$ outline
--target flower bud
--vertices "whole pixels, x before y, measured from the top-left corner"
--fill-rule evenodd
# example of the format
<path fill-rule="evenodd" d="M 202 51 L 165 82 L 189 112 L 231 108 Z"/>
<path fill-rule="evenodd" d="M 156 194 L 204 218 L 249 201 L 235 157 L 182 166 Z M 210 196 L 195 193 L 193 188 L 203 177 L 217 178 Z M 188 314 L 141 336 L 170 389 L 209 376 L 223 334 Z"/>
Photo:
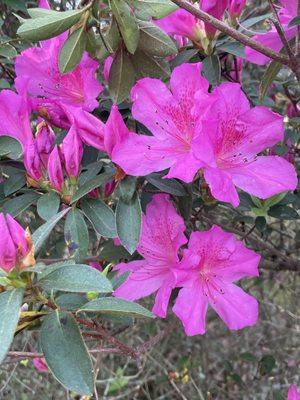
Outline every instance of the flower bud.
<path fill-rule="evenodd" d="M 67 135 L 64 139 L 62 145 L 62 151 L 64 159 L 65 167 L 67 173 L 69 177 L 73 177 L 77 178 L 80 171 L 82 157 L 83 155 L 83 147 L 82 142 L 77 133 L 74 124 L 70 129 Z"/>
<path fill-rule="evenodd" d="M 240 16 L 246 3 L 246 0 L 231 0 L 230 2 L 229 9 L 229 13 L 232 18 L 236 18 Z"/>
<path fill-rule="evenodd" d="M 49 155 L 53 149 L 55 144 L 55 135 L 53 131 L 49 125 L 44 121 L 43 121 L 38 124 L 36 134 L 36 145 L 39 155 L 44 166 L 47 166 Z"/>
<path fill-rule="evenodd" d="M 60 154 L 57 146 L 56 144 L 50 155 L 48 161 L 48 174 L 49 180 L 53 188 L 60 192 L 62 189 L 64 182 L 64 177 L 61 160 Z"/>
<path fill-rule="evenodd" d="M 33 141 L 32 141 L 27 144 L 26 145 L 24 149 L 24 164 L 28 175 L 36 181 L 39 181 L 42 177 L 43 176 L 42 169 L 42 165 L 35 142 Z"/>

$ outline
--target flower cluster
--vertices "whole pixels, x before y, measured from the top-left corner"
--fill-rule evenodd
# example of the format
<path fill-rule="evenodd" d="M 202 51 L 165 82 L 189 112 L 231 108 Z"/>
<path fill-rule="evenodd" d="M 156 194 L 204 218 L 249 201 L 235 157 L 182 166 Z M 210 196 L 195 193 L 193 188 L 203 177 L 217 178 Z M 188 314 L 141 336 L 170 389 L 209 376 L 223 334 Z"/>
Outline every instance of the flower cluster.
<path fill-rule="evenodd" d="M 171 292 L 175 288 L 181 288 L 174 304 L 173 311 L 182 322 L 187 335 L 205 334 L 205 318 L 209 304 L 231 330 L 236 330 L 255 324 L 258 318 L 258 304 L 255 298 L 247 294 L 238 286 L 233 283 L 245 277 L 253 277 L 258 276 L 258 267 L 260 256 L 253 251 L 245 247 L 242 242 L 237 241 L 232 234 L 225 232 L 219 227 L 214 225 L 209 231 L 192 233 L 187 248 L 183 250 L 183 256 L 180 260 L 181 247 L 188 241 L 184 233 L 185 229 L 184 221 L 177 213 L 169 199 L 168 195 L 159 194 L 154 196 L 143 218 L 141 239 L 137 250 L 144 259 L 125 263 L 118 264 L 115 268 L 120 274 L 130 270 L 129 278 L 114 292 L 115 296 L 131 300 L 136 300 L 156 292 L 156 296 L 153 312 L 160 317 L 166 317 Z"/>

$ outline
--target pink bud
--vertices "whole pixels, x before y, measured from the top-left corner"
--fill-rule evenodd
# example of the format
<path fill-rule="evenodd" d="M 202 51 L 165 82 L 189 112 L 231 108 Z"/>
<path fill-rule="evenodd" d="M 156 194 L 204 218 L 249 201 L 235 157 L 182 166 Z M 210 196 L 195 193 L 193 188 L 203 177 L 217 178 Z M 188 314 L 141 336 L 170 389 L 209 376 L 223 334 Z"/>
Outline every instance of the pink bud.
<path fill-rule="evenodd" d="M 103 69 L 103 74 L 105 81 L 109 82 L 108 81 L 109 79 L 109 75 L 112 63 L 113 63 L 114 58 L 113 56 L 109 56 L 105 59 Z"/>
<path fill-rule="evenodd" d="M 47 166 L 49 155 L 53 149 L 55 144 L 55 135 L 53 131 L 49 125 L 44 121 L 42 121 L 42 122 L 38 124 L 36 134 L 36 144 L 39 155 L 45 167 L 46 166 Z"/>
<path fill-rule="evenodd" d="M 48 176 L 51 184 L 53 188 L 61 192 L 64 181 L 64 177 L 61 160 L 59 150 L 57 146 L 56 144 L 50 155 L 48 161 Z"/>
<path fill-rule="evenodd" d="M 92 190 L 88 193 L 88 197 L 95 199 L 97 199 L 99 196 L 99 188 L 96 188 Z"/>
<path fill-rule="evenodd" d="M 242 12 L 244 7 L 245 7 L 246 1 L 247 0 L 231 0 L 230 2 L 229 9 L 229 13 L 231 17 L 235 18 L 239 17 Z"/>
<path fill-rule="evenodd" d="M 8 272 L 16 266 L 17 260 L 17 249 L 12 238 L 3 213 L 0 213 L 0 233 L 1 231 L 0 240 L 0 268 Z"/>
<path fill-rule="evenodd" d="M 26 232 L 22 226 L 9 214 L 6 215 L 6 220 L 9 231 L 12 239 L 19 253 L 22 257 L 26 257 L 30 250 L 26 238 Z"/>
<path fill-rule="evenodd" d="M 295 104 L 289 103 L 286 110 L 286 113 L 289 118 L 294 118 L 299 116 L 300 114 L 300 110 L 298 106 L 299 105 L 295 106 L 293 105 Z"/>
<path fill-rule="evenodd" d="M 25 167 L 28 173 L 34 180 L 39 181 L 42 177 L 43 176 L 42 169 L 42 164 L 37 149 L 36 144 L 33 140 L 25 145 L 24 152 L 24 159 L 23 157 Z"/>
<path fill-rule="evenodd" d="M 36 357 L 33 359 L 33 363 L 38 372 L 48 372 L 48 368 L 44 358 Z"/>
<path fill-rule="evenodd" d="M 94 268 L 100 271 L 103 271 L 103 269 L 100 263 L 95 261 L 91 261 L 90 263 L 89 261 L 89 265 Z"/>
<path fill-rule="evenodd" d="M 67 135 L 64 139 L 62 145 L 62 151 L 64 159 L 65 167 L 67 174 L 71 177 L 77 177 L 80 171 L 81 162 L 83 154 L 83 147 L 82 142 L 77 133 L 74 125 L 73 124 Z"/>
<path fill-rule="evenodd" d="M 204 11 L 216 18 L 220 20 L 222 19 L 225 11 L 229 5 L 229 0 L 200 0 L 200 8 Z M 216 32 L 216 28 L 211 25 L 212 24 L 205 23 L 205 29 L 206 31 L 209 36 L 213 36 Z"/>
<path fill-rule="evenodd" d="M 113 180 L 109 181 L 109 182 L 105 184 L 104 189 L 104 195 L 105 197 L 109 197 L 113 192 L 115 188 L 117 183 L 116 182 L 115 180 Z"/>

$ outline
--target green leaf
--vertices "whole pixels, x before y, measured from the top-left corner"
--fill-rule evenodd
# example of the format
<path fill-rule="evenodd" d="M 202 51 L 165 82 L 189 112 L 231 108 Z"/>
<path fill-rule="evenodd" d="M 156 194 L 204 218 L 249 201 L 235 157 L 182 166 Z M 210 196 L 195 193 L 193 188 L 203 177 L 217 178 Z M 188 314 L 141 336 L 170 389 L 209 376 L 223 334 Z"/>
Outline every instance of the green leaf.
<path fill-rule="evenodd" d="M 73 197 L 72 200 L 71 204 L 73 204 L 94 189 L 99 187 L 104 184 L 110 180 L 114 174 L 114 173 L 113 169 L 112 171 L 107 171 L 98 175 L 95 177 L 86 182 L 81 186 L 79 188 Z"/>
<path fill-rule="evenodd" d="M 140 50 L 154 56 L 163 57 L 174 55 L 176 55 L 178 51 L 174 43 L 169 36 L 158 27 L 152 23 L 145 21 L 138 21 L 138 25 L 140 29 L 140 38 L 138 46 Z"/>
<path fill-rule="evenodd" d="M 293 18 L 289 23 L 288 27 L 290 27 L 300 25 L 300 16 L 296 16 L 298 17 Z"/>
<path fill-rule="evenodd" d="M 132 198 L 135 192 L 136 188 L 136 178 L 132 176 L 127 176 L 119 182 L 118 189 L 120 197 L 126 202 L 129 202 Z"/>
<path fill-rule="evenodd" d="M 53 271 L 40 279 L 39 280 L 39 285 L 45 290 L 49 291 L 54 290 L 58 291 L 84 293 L 92 291 L 99 293 L 110 293 L 113 289 L 109 280 L 101 273 L 89 265 L 81 264 L 66 264 Z"/>
<path fill-rule="evenodd" d="M 4 193 L 6 197 L 17 191 L 23 187 L 26 183 L 26 180 L 24 171 L 18 171 L 10 176 L 4 183 Z"/>
<path fill-rule="evenodd" d="M 272 61 L 268 66 L 262 78 L 261 83 L 259 89 L 259 101 L 263 101 L 264 98 L 269 87 L 274 80 L 281 69 L 282 65 L 278 62 L 274 61 Z"/>
<path fill-rule="evenodd" d="M 59 208 L 60 204 L 60 199 L 56 192 L 52 191 L 50 192 L 45 194 L 40 197 L 37 203 L 37 211 L 40 217 L 45 220 L 48 220 L 58 213 Z"/>
<path fill-rule="evenodd" d="M 38 18 L 30 19 L 26 20 L 18 29 L 17 34 L 24 39 L 31 41 L 37 41 L 49 39 L 58 35 L 66 31 L 79 21 L 81 17 L 84 10 L 71 10 L 48 15 Z"/>
<path fill-rule="evenodd" d="M 81 203 L 82 210 L 85 215 L 89 220 L 98 234 L 105 237 L 113 238 L 117 236 L 115 218 L 114 214 L 110 207 L 108 207 L 105 203 L 100 200 L 90 199 L 84 199 Z"/>
<path fill-rule="evenodd" d="M 49 236 L 55 226 L 66 213 L 70 211 L 70 208 L 66 208 L 66 209 L 62 211 L 55 215 L 51 218 L 46 223 L 42 225 L 33 233 L 32 237 L 34 245 L 35 253 L 38 253 L 42 246 Z"/>
<path fill-rule="evenodd" d="M 51 15 L 57 15 L 60 13 L 54 10 L 52 10 L 41 8 L 28 8 L 27 11 L 31 18 L 36 18 L 47 17 Z"/>
<path fill-rule="evenodd" d="M 241 58 L 245 58 L 245 46 L 238 42 L 228 42 L 223 44 L 217 49 L 223 52 L 229 53 Z"/>
<path fill-rule="evenodd" d="M 41 330 L 40 338 L 41 346 L 45 359 L 50 370 L 56 379 L 69 390 L 73 391 L 81 395 L 92 395 L 94 388 L 94 380 L 92 363 L 78 326 L 73 316 L 65 312 L 56 311 L 44 319 Z"/>
<path fill-rule="evenodd" d="M 141 230 L 141 223 L 142 215 L 140 203 L 137 193 L 131 201 L 126 203 L 121 199 L 119 199 L 116 210 L 116 223 L 118 236 L 123 246 L 127 249 L 130 254 L 133 254 L 139 242 Z"/>
<path fill-rule="evenodd" d="M 156 173 L 152 173 L 152 174 L 147 176 L 147 181 L 157 188 L 166 193 L 172 194 L 176 196 L 185 196 L 188 194 L 187 193 L 184 187 L 181 183 L 174 179 L 163 179 L 161 174 Z"/>
<path fill-rule="evenodd" d="M 0 157 L 4 156 L 11 159 L 16 160 L 20 158 L 22 154 L 22 148 L 20 143 L 15 139 L 8 136 L 1 136 L 0 139 Z"/>
<path fill-rule="evenodd" d="M 103 298 L 99 298 L 89 302 L 82 307 L 78 312 L 94 312 L 104 314 L 108 314 L 120 316 L 131 316 L 137 318 L 154 318 L 154 315 L 149 311 L 140 305 L 136 303 L 121 299 L 113 297 L 107 297 Z"/>
<path fill-rule="evenodd" d="M 118 24 L 119 28 L 127 49 L 133 55 L 138 45 L 139 39 L 139 31 L 137 23 L 132 13 L 130 8 L 125 1 L 121 0 L 110 0 L 111 8 L 112 12 L 115 17 Z"/>
<path fill-rule="evenodd" d="M 168 0 L 134 0 L 133 5 L 136 11 L 140 13 L 145 14 L 145 16 L 152 17 L 158 19 L 162 18 L 166 16 L 177 9 L 178 8 L 175 4 Z"/>
<path fill-rule="evenodd" d="M 14 58 L 17 54 L 17 52 L 15 48 L 11 45 L 8 43 L 4 43 L 0 44 L 0 56 L 2 56 L 11 59 L 9 58 Z"/>
<path fill-rule="evenodd" d="M 21 288 L 3 292 L 0 295 L 0 354 L 0 364 L 1 364 L 13 340 L 16 327 L 18 323 L 22 301 L 24 292 Z"/>
<path fill-rule="evenodd" d="M 266 226 L 266 220 L 264 216 L 258 216 L 257 218 L 256 216 L 255 223 L 255 227 L 261 232 L 263 232 L 265 230 Z"/>
<path fill-rule="evenodd" d="M 76 311 L 85 305 L 87 301 L 87 297 L 85 295 L 74 293 L 63 293 L 55 299 L 55 303 L 60 309 L 64 309 L 70 311 Z"/>
<path fill-rule="evenodd" d="M 132 57 L 131 55 L 131 60 L 135 70 L 137 77 L 141 78 L 144 77 L 149 77 L 156 78 L 165 79 L 169 78 L 171 72 L 169 63 L 164 59 L 158 58 L 150 55 L 138 49 Z"/>
<path fill-rule="evenodd" d="M 25 2 L 23 1 L 25 0 L 3 0 L 5 4 L 6 4 L 10 7 L 15 10 L 19 10 L 25 12 L 27 11 Z"/>
<path fill-rule="evenodd" d="M 268 212 L 268 215 L 275 218 L 286 220 L 290 220 L 299 219 L 299 215 L 296 210 L 295 211 L 292 207 L 285 205 L 277 205 L 272 207 L 271 207 Z"/>
<path fill-rule="evenodd" d="M 263 356 L 261 360 L 259 362 L 259 371 L 261 375 L 267 375 L 272 371 L 276 364 L 276 361 L 274 357 L 270 355 L 265 355 L 267 356 Z"/>
<path fill-rule="evenodd" d="M 61 49 L 59 56 L 59 69 L 62 74 L 72 71 L 80 62 L 82 58 L 83 54 L 85 50 L 87 39 L 85 28 L 83 25 L 82 27 L 74 31 L 68 38 Z"/>
<path fill-rule="evenodd" d="M 202 72 L 205 78 L 209 81 L 212 86 L 217 86 L 221 81 L 221 68 L 219 59 L 217 55 L 213 55 L 208 57 L 207 57 L 203 60 L 202 67 Z"/>
<path fill-rule="evenodd" d="M 18 216 L 18 215 L 24 211 L 31 205 L 36 202 L 40 195 L 34 191 L 30 191 L 30 192 L 24 194 L 16 197 L 8 201 L 3 205 L 2 212 L 11 214 L 14 217 Z"/>
<path fill-rule="evenodd" d="M 108 240 L 110 241 L 106 241 L 103 245 L 103 247 L 99 256 L 100 259 L 109 262 L 118 263 L 122 258 L 122 260 L 127 259 L 127 261 L 130 257 L 130 255 L 127 251 L 123 246 L 116 246 L 112 240 Z"/>
<path fill-rule="evenodd" d="M 257 360 L 256 356 L 252 353 L 248 352 L 243 352 L 245 353 L 241 353 L 240 356 L 241 359 L 248 362 L 256 362 Z"/>
<path fill-rule="evenodd" d="M 73 207 L 67 216 L 65 223 L 64 232 L 65 239 L 68 245 L 69 251 L 76 261 L 79 262 L 86 257 L 88 251 L 89 241 L 89 235 L 86 223 L 84 218 L 79 210 Z"/>
<path fill-rule="evenodd" d="M 128 54 L 125 49 L 121 48 L 117 52 L 110 69 L 109 80 L 108 85 L 110 94 L 114 103 L 118 104 L 124 101 L 129 95 L 131 89 L 135 82 L 135 72 L 130 58 Z"/>

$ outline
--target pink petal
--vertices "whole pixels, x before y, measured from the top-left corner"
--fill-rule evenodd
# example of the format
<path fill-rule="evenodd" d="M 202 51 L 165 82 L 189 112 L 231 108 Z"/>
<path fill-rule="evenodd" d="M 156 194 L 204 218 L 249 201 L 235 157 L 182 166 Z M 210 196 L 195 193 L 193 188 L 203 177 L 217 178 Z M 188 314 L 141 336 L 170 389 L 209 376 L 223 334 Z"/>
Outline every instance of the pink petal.
<path fill-rule="evenodd" d="M 170 297 L 172 292 L 173 286 L 166 284 L 162 286 L 161 286 L 157 292 L 155 299 L 155 303 L 152 309 L 152 312 L 156 315 L 161 318 L 165 318 L 167 314 L 167 310 L 169 303 Z"/>
<path fill-rule="evenodd" d="M 296 385 L 292 384 L 292 386 L 291 384 L 288 391 L 288 395 L 287 400 L 300 400 L 300 394 L 297 390 L 297 389 Z"/>
<path fill-rule="evenodd" d="M 119 111 L 117 106 L 113 105 L 111 109 L 109 117 L 105 125 L 104 132 L 104 143 L 105 149 L 110 157 L 114 148 L 117 144 L 121 144 L 129 135 L 129 131 L 124 122 L 122 116 Z"/>
<path fill-rule="evenodd" d="M 204 169 L 204 176 L 205 180 L 209 186 L 211 193 L 213 197 L 220 201 L 229 202 L 236 208 L 239 204 L 239 199 L 238 194 L 234 186 L 232 176 L 228 173 L 220 169 L 208 167 Z"/>
<path fill-rule="evenodd" d="M 185 154 L 176 156 L 176 161 L 170 168 L 169 173 L 163 178 L 175 178 L 180 179 L 185 182 L 188 183 L 192 182 L 195 176 L 199 169 L 203 166 L 203 162 L 196 158 L 192 152 L 190 152 Z"/>
<path fill-rule="evenodd" d="M 0 233 L 1 231 L 0 240 L 0 268 L 7 272 L 14 268 L 16 264 L 17 260 L 17 249 L 11 237 L 10 231 L 9 231 L 4 214 L 0 212 Z"/>
<path fill-rule="evenodd" d="M 246 293 L 239 287 L 233 284 L 227 284 L 224 288 L 224 293 L 221 293 L 217 290 L 213 292 L 213 301 L 209 300 L 212 307 L 231 330 L 238 330 L 256 324 L 258 317 L 258 303 L 256 299 Z"/>
<path fill-rule="evenodd" d="M 78 135 L 74 126 L 72 126 L 62 142 L 62 152 L 64 160 L 64 163 L 67 174 L 71 177 L 77 178 L 79 174 L 81 166 L 81 163 L 83 155 L 83 145 L 81 140 Z"/>
<path fill-rule="evenodd" d="M 113 269 L 114 271 L 118 271 L 119 274 L 122 274 L 128 271 L 134 272 L 146 266 L 146 261 L 144 260 L 135 260 L 137 261 L 133 261 L 125 263 L 120 263 L 116 265 Z"/>
<path fill-rule="evenodd" d="M 208 301 L 199 287 L 196 285 L 192 288 L 185 288 L 181 289 L 177 297 L 174 305 L 172 310 L 177 316 L 181 321 L 184 327 L 185 333 L 189 336 L 205 333 L 205 320 L 208 307 Z"/>
<path fill-rule="evenodd" d="M 294 190 L 297 186 L 297 175 L 294 166 L 279 156 L 261 156 L 254 161 L 229 170 L 227 171 L 230 175 L 234 184 L 241 189 L 251 194 L 260 198 L 265 199 L 279 193 L 290 190 Z"/>

